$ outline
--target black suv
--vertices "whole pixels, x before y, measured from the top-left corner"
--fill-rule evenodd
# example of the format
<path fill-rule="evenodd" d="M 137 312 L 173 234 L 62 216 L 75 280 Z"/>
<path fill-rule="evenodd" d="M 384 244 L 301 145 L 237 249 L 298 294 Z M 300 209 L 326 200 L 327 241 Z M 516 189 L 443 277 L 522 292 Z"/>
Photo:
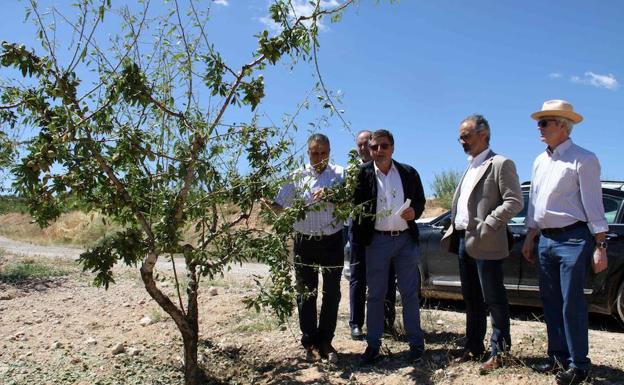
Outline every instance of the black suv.
<path fill-rule="evenodd" d="M 607 235 L 609 264 L 607 270 L 595 275 L 589 267 L 584 288 L 590 312 L 615 315 L 624 323 L 624 182 L 603 181 L 602 186 L 605 215 L 609 225 L 609 231 Z M 440 240 L 450 224 L 450 211 L 432 220 L 419 223 L 421 260 L 420 270 L 421 274 L 421 295 L 426 298 L 462 299 L 457 255 L 441 250 Z M 542 307 L 539 296 L 539 289 L 537 265 L 526 262 L 521 254 L 521 248 L 527 231 L 524 225 L 529 191 L 529 183 L 523 183 L 522 189 L 526 207 L 509 222 L 509 227 L 513 235 L 514 243 L 509 257 L 504 260 L 504 281 L 510 304 Z"/>

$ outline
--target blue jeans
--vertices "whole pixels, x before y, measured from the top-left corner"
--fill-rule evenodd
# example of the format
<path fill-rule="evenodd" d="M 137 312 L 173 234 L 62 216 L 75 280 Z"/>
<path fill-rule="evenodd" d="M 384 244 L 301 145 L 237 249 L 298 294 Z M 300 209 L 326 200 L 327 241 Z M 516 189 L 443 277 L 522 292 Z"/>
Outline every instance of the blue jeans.
<path fill-rule="evenodd" d="M 544 315 L 547 327 L 548 341 L 548 353 L 549 357 L 569 366 L 583 370 L 587 370 L 591 364 L 588 358 L 588 310 L 583 288 L 586 273 L 594 247 L 593 237 L 586 225 L 574 229 L 547 236 L 542 234 L 539 241 L 539 270 L 540 294 L 543 304 Z"/>
<path fill-rule="evenodd" d="M 367 339 L 368 345 L 374 348 L 380 348 L 384 324 L 384 303 L 388 286 L 388 278 L 390 266 L 394 265 L 397 277 L 397 284 L 401 296 L 403 308 L 403 320 L 409 344 L 416 347 L 424 349 L 424 334 L 421 328 L 418 290 L 420 277 L 418 267 L 418 247 L 407 230 L 398 236 L 394 236 L 375 233 L 370 246 L 366 247 L 366 277 L 368 289 L 367 312 Z"/>
<path fill-rule="evenodd" d="M 466 340 L 465 349 L 476 355 L 485 352 L 484 339 L 486 334 L 488 310 L 491 316 L 492 332 L 490 342 L 491 355 L 495 355 L 509 350 L 511 346 L 509 306 L 506 291 L 503 280 L 503 260 L 482 260 L 471 257 L 465 250 L 465 240 L 463 236 L 459 239 L 459 267 L 462 293 L 466 306 Z"/>

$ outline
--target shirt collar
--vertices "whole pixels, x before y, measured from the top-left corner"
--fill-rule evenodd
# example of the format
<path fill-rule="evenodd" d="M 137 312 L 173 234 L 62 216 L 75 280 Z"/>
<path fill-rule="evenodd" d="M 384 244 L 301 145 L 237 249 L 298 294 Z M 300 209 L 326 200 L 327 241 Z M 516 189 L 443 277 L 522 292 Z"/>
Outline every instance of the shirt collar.
<path fill-rule="evenodd" d="M 481 165 L 485 160 L 490 151 L 489 147 L 487 147 L 487 148 L 476 156 L 475 157 L 469 156 L 468 158 L 469 163 L 470 161 L 470 166 L 475 167 L 477 167 Z"/>
<path fill-rule="evenodd" d="M 394 172 L 397 172 L 398 174 L 398 171 L 395 166 L 394 161 L 392 161 L 391 166 L 387 175 L 382 172 L 377 166 L 375 162 L 373 160 L 373 164 L 376 175 L 380 175 L 387 176 Z"/>
<path fill-rule="evenodd" d="M 571 147 L 573 143 L 571 138 L 568 138 L 567 140 L 560 144 L 552 151 L 547 147 L 546 150 L 547 154 L 552 157 L 554 155 L 562 155 Z"/>

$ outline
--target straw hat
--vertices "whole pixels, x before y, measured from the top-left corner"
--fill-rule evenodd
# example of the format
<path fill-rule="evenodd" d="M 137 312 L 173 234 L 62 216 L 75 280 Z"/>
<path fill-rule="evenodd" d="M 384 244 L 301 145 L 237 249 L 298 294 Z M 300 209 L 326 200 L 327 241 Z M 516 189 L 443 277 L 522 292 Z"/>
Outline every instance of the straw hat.
<path fill-rule="evenodd" d="M 561 117 L 566 118 L 570 120 L 574 123 L 579 123 L 584 119 L 581 115 L 575 112 L 574 112 L 572 104 L 564 100 L 549 100 L 544 102 L 541 110 L 532 114 L 531 117 L 536 120 L 539 120 L 544 117 Z"/>

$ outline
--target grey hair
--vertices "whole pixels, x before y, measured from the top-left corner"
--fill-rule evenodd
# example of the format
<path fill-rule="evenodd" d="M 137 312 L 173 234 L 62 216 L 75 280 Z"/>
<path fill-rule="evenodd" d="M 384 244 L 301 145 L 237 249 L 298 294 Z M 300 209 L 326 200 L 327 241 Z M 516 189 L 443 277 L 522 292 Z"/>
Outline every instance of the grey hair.
<path fill-rule="evenodd" d="M 330 147 L 330 143 L 329 139 L 326 135 L 319 133 L 314 133 L 309 137 L 307 141 L 307 145 L 309 146 L 313 143 L 320 143 L 325 144 L 329 147 Z"/>
<path fill-rule="evenodd" d="M 489 123 L 483 115 L 477 114 L 472 114 L 462 120 L 460 124 L 461 125 L 467 122 L 473 122 L 475 126 L 475 131 L 479 132 L 485 130 L 487 134 L 486 139 L 488 145 L 489 145 L 491 136 Z"/>
<path fill-rule="evenodd" d="M 564 124 L 566 127 L 569 135 L 571 134 L 574 124 L 570 119 L 565 118 L 561 117 L 557 117 L 556 120 L 559 124 Z"/>

